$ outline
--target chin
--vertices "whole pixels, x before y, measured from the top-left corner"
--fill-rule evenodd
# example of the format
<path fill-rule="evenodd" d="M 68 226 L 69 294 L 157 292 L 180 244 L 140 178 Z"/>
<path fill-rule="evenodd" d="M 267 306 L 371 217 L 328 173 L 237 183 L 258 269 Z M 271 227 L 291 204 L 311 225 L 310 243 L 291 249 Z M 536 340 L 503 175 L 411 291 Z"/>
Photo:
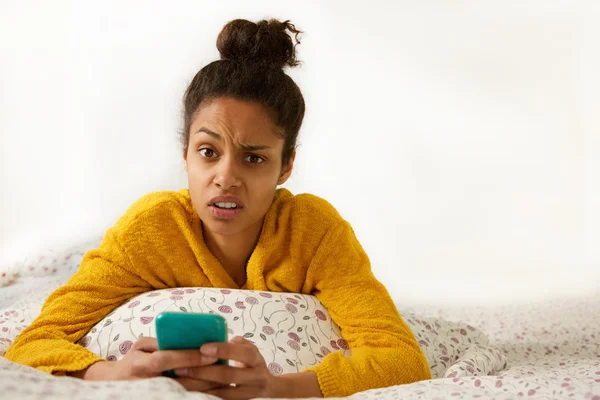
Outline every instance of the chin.
<path fill-rule="evenodd" d="M 225 236 L 231 236 L 239 233 L 245 230 L 248 227 L 241 226 L 240 222 L 228 221 L 216 221 L 209 216 L 208 218 L 202 219 L 204 227 L 211 232 L 218 235 Z"/>

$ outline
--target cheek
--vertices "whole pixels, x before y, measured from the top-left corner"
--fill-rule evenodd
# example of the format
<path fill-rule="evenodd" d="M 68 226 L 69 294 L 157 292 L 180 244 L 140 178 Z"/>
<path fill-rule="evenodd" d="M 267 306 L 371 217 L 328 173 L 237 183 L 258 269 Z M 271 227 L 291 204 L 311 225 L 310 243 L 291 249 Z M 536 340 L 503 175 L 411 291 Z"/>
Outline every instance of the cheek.
<path fill-rule="evenodd" d="M 195 161 L 188 159 L 187 166 L 187 170 L 188 180 L 190 184 L 194 183 L 198 184 L 208 181 L 206 180 L 211 180 L 211 170 L 200 164 L 197 160 Z"/>
<path fill-rule="evenodd" d="M 273 196 L 277 188 L 277 182 L 279 175 L 277 172 L 270 171 L 266 171 L 259 176 L 261 177 L 255 176 L 252 183 L 248 185 L 251 191 L 255 197 L 257 201 L 264 205 L 268 208 L 272 202 Z"/>

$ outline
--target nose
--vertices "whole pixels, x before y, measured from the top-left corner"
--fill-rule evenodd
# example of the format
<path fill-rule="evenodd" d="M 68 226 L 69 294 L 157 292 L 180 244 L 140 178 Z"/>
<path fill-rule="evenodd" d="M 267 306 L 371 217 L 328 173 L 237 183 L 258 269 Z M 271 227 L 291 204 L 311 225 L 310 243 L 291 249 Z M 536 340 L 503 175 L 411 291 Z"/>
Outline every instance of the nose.
<path fill-rule="evenodd" d="M 238 167 L 233 157 L 224 157 L 218 162 L 216 173 L 214 178 L 214 182 L 216 186 L 223 190 L 228 190 L 240 186 L 241 180 L 239 174 Z"/>

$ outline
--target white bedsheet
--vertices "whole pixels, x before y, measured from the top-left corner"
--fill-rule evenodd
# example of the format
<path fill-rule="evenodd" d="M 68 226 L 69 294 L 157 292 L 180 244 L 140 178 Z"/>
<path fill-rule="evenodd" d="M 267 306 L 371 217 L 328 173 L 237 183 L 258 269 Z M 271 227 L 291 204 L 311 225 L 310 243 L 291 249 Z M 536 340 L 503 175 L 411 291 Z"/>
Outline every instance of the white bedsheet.
<path fill-rule="evenodd" d="M 491 345 L 504 352 L 508 360 L 507 369 L 494 376 L 458 376 L 381 389 L 376 389 L 353 395 L 351 399 L 463 399 L 482 398 L 505 399 L 579 399 L 600 400 L 600 293 L 574 299 L 547 301 L 526 306 L 494 307 L 447 307 L 443 309 L 412 305 L 411 311 L 448 320 L 461 320 L 481 329 L 489 335 Z M 89 382 L 67 377 L 55 377 L 24 366 L 18 365 L 0 357 L 0 399 L 121 399 L 138 398 L 142 393 L 145 399 L 166 399 L 211 398 L 203 394 L 187 392 L 173 380 L 162 378 L 124 382 Z M 0 289 L 0 309 L 12 308 L 27 314 L 25 318 L 34 318 L 47 295 L 66 280 L 66 274 L 46 277 L 28 277 L 20 280 L 17 284 Z M 409 309 L 400 306 L 401 311 Z"/>

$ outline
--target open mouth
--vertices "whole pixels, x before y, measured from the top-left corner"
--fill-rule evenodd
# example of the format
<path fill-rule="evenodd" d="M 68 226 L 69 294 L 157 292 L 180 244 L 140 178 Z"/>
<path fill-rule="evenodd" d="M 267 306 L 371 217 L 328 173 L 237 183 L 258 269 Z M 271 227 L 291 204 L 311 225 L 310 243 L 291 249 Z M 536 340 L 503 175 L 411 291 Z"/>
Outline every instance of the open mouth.
<path fill-rule="evenodd" d="M 239 206 L 235 203 L 229 202 L 216 202 L 212 205 L 215 207 L 221 209 L 226 209 L 224 210 L 231 209 L 237 209 L 238 207 Z"/>

